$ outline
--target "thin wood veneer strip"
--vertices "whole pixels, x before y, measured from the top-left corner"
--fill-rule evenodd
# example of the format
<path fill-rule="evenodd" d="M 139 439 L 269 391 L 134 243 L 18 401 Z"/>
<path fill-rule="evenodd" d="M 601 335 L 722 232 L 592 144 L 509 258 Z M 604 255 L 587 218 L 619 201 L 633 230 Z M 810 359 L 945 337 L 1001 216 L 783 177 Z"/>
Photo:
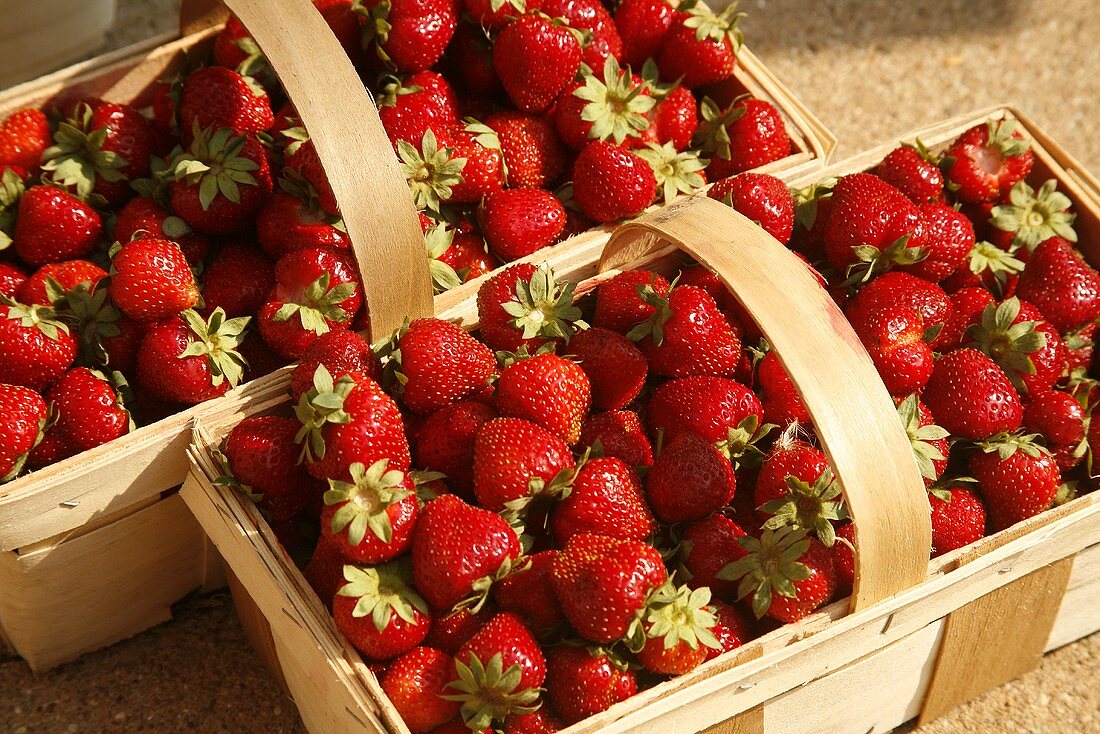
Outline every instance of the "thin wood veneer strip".
<path fill-rule="evenodd" d="M 931 530 L 926 491 L 895 408 L 862 344 L 826 291 L 821 288 L 803 262 L 755 224 L 726 205 L 705 197 L 690 197 L 623 225 L 612 235 L 599 265 L 601 272 L 621 267 L 670 242 L 713 270 L 753 318 L 776 351 L 802 397 L 830 462 L 842 485 L 849 511 L 857 526 L 856 575 L 851 603 L 855 611 L 921 583 L 926 578 Z"/>

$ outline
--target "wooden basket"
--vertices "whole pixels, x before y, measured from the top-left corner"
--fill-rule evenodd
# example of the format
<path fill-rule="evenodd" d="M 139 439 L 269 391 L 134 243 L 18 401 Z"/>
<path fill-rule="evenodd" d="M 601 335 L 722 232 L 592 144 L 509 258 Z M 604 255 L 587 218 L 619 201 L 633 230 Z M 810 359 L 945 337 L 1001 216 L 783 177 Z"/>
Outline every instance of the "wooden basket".
<path fill-rule="evenodd" d="M 1090 494 L 929 562 L 929 515 L 924 487 L 885 390 L 860 343 L 836 307 L 788 251 L 727 206 L 692 197 L 621 226 L 596 260 L 590 250 L 577 250 L 573 272 L 601 271 L 576 288 L 582 295 L 618 269 L 644 267 L 660 270 L 680 248 L 715 270 L 770 339 L 804 399 L 858 526 L 856 581 L 852 598 L 834 603 L 798 623 L 785 626 L 573 726 L 566 732 L 713 732 L 884 732 L 912 718 L 930 719 L 1034 667 L 1044 653 L 1100 629 L 1100 493 Z M 212 484 L 222 470 L 211 454 L 233 425 L 203 421 L 197 425 L 190 474 L 180 493 L 225 560 L 247 634 L 297 704 L 307 728 L 314 732 L 408 733 L 377 683 L 253 505 L 229 487 Z M 1016 116 L 1035 153 L 1034 181 L 1055 177 L 1074 204 L 1085 256 L 1100 265 L 1100 185 L 1028 119 L 1009 108 L 993 108 L 906 135 L 939 149 L 964 130 L 991 117 Z M 893 142 L 825 170 L 824 174 L 837 176 L 871 168 L 899 143 Z M 475 329 L 476 305 L 465 301 L 436 314 Z M 794 180 L 800 187 L 821 179 L 819 174 Z"/>
<path fill-rule="evenodd" d="M 37 669 L 45 669 L 168 620 L 171 605 L 193 590 L 215 588 L 225 583 L 197 525 L 172 494 L 187 472 L 186 450 L 193 420 L 225 421 L 255 410 L 283 390 L 285 370 L 240 387 L 219 400 L 194 407 L 97 448 L 0 487 L 0 639 Z M 410 313 L 428 313 L 432 307 L 421 234 L 392 150 L 371 101 L 334 38 L 306 0 L 234 0 L 228 3 L 252 31 L 306 122 L 342 208 L 359 263 L 371 263 L 360 269 L 374 322 L 388 325 Z M 18 108 L 85 94 L 113 101 L 147 103 L 153 82 L 185 66 L 188 56 L 207 55 L 226 9 L 212 0 L 185 0 L 181 7 L 182 38 L 163 37 L 77 65 L 0 94 L 0 119 Z M 747 49 L 742 50 L 735 78 L 715 96 L 730 98 L 745 91 L 773 103 L 783 115 L 794 146 L 793 155 L 760 169 L 788 179 L 822 168 L 837 141 Z M 597 253 L 611 232 L 606 228 L 589 231 L 536 255 L 567 273 L 575 249 Z M 437 311 L 472 298 L 481 280 L 436 297 Z M 399 301 L 387 282 L 395 271 L 407 273 L 420 287 Z M 594 272 L 594 258 L 579 260 L 576 279 Z M 160 553 L 149 556 L 148 534 L 160 532 Z M 362 171 L 372 171 L 368 193 Z M 132 604 L 139 588 L 144 603 Z M 384 272 L 375 263 L 384 261 L 390 269 Z M 103 582 L 118 577 L 118 586 Z"/>

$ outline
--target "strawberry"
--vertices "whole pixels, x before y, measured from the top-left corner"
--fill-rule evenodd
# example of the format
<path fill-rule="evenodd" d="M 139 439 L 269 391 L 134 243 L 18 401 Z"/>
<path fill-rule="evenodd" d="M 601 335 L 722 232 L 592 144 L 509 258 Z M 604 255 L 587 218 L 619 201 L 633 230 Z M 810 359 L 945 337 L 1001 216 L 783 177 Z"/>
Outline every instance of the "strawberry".
<path fill-rule="evenodd" d="M 51 279 L 61 292 L 69 291 L 81 284 L 86 284 L 88 292 L 93 292 L 97 284 L 109 274 L 93 262 L 85 260 L 71 260 L 58 263 L 48 263 L 37 270 L 19 286 L 17 300 L 23 304 L 51 305 L 48 285 Z"/>
<path fill-rule="evenodd" d="M 503 730 L 504 734 L 553 734 L 566 727 L 543 708 L 527 713 L 510 715 L 505 721 Z"/>
<path fill-rule="evenodd" d="M 606 6 L 598 0 L 542 0 L 541 12 L 552 18 L 565 20 L 568 26 L 583 35 L 582 50 L 582 63 L 591 69 L 601 69 L 608 58 L 620 59 L 622 52 L 622 42 L 615 24 Z"/>
<path fill-rule="evenodd" d="M 492 254 L 488 252 L 485 239 L 479 233 L 455 231 L 443 225 L 437 225 L 425 235 L 425 242 L 428 249 L 429 265 L 433 278 L 433 285 L 438 293 L 479 277 L 501 267 L 501 262 Z"/>
<path fill-rule="evenodd" d="M 839 593 L 850 592 L 854 584 L 855 570 L 855 525 L 850 521 L 836 526 L 836 535 L 842 541 L 836 543 L 832 548 L 834 567 L 836 572 Z"/>
<path fill-rule="evenodd" d="M 463 400 L 447 406 L 428 416 L 421 428 L 416 447 L 416 464 L 429 470 L 444 473 L 448 487 L 468 499 L 473 497 L 474 479 L 474 467 L 473 463 L 476 437 L 481 427 L 498 415 L 491 407 L 475 400 Z"/>
<path fill-rule="evenodd" d="M 552 648 L 548 654 L 546 662 L 546 693 L 555 710 L 568 725 L 606 710 L 616 703 L 631 697 L 637 693 L 638 687 L 635 674 L 625 663 L 615 659 L 599 648 L 574 647 L 565 645 Z"/>
<path fill-rule="evenodd" d="M 690 431 L 684 431 L 669 441 L 646 476 L 646 494 L 655 515 L 665 523 L 702 519 L 733 499 L 736 487 L 735 475 L 730 462 L 705 439 Z"/>
<path fill-rule="evenodd" d="M 686 87 L 675 86 L 660 99 L 654 109 L 652 126 L 656 134 L 657 142 L 662 144 L 671 143 L 676 150 L 683 151 L 690 146 L 699 125 L 696 98 Z"/>
<path fill-rule="evenodd" d="M 321 484 L 309 476 L 304 466 L 296 462 L 297 448 L 293 439 L 300 425 L 293 419 L 274 416 L 253 416 L 244 419 L 233 428 L 226 440 L 225 454 L 231 474 L 227 474 L 226 482 L 241 488 L 276 520 L 289 519 L 322 494 Z M 335 544 L 325 540 L 325 546 L 335 550 Z"/>
<path fill-rule="evenodd" d="M 468 599 L 475 599 L 475 612 L 494 581 L 507 575 L 520 555 L 520 544 L 515 532 L 500 516 L 488 510 L 470 505 L 453 495 L 443 495 L 427 503 L 419 519 L 412 549 L 413 570 L 416 587 L 434 607 L 447 610 Z"/>
<path fill-rule="evenodd" d="M 40 392 L 69 368 L 77 356 L 77 341 L 66 324 L 58 320 L 52 308 L 42 306 L 17 304 L 6 306 L 0 304 L 0 352 L 5 357 L 0 362 L 0 384 L 28 387 Z"/>
<path fill-rule="evenodd" d="M 461 87 L 484 102 L 486 97 L 498 97 L 503 93 L 504 89 L 493 63 L 492 47 L 493 33 L 488 27 L 460 22 L 447 53 L 456 79 Z M 467 97 L 462 104 L 464 113 L 479 119 L 484 118 L 482 111 L 491 111 L 490 106 L 476 113 L 471 105 L 471 98 Z"/>
<path fill-rule="evenodd" d="M 460 707 L 458 703 L 446 699 L 454 672 L 454 662 L 450 655 L 430 647 L 416 647 L 395 660 L 390 664 L 381 680 L 381 688 L 406 725 L 413 734 L 426 734 L 435 730 L 456 716 Z"/>
<path fill-rule="evenodd" d="M 329 479 L 329 490 L 324 493 L 325 507 L 321 515 L 321 531 L 349 562 L 374 564 L 392 560 L 410 548 L 419 511 L 414 482 L 406 471 L 388 469 L 389 459 L 380 459 L 369 467 L 357 462 L 349 466 L 350 482 Z"/>
<path fill-rule="evenodd" d="M 43 154 L 50 145 L 51 137 L 47 116 L 40 110 L 29 108 L 18 110 L 12 113 L 0 123 L 0 166 L 18 166 L 32 173 L 37 171 Z"/>
<path fill-rule="evenodd" d="M 460 608 L 445 614 L 433 609 L 433 623 L 425 644 L 453 655 L 497 613 L 491 602 L 475 612 L 468 608 Z"/>
<path fill-rule="evenodd" d="M 932 202 L 941 202 L 944 197 L 944 178 L 937 161 L 918 139 L 914 144 L 904 144 L 890 152 L 873 172 L 877 176 L 898 189 L 915 204 L 926 204 Z"/>
<path fill-rule="evenodd" d="M 657 193 L 657 183 L 655 175 L 645 160 L 628 150 L 605 141 L 595 141 L 588 144 L 579 154 L 574 164 L 573 172 L 575 201 L 585 215 L 594 221 L 602 223 L 636 216 L 652 203 Z"/>
<path fill-rule="evenodd" d="M 527 13 L 502 29 L 493 46 L 494 65 L 506 90 L 519 109 L 525 112 L 542 112 L 549 108 L 563 88 L 573 79 L 581 62 L 582 54 L 581 47 L 571 28 L 556 23 L 541 15 Z"/>
<path fill-rule="evenodd" d="M 48 412 L 47 404 L 38 393 L 31 389 L 20 385 L 0 384 L 0 449 L 0 482 L 10 481 L 20 474 L 32 449 L 42 440 L 44 428 L 47 422 Z"/>
<path fill-rule="evenodd" d="M 178 245 L 170 240 L 143 238 L 128 242 L 115 251 L 112 259 L 110 289 L 112 301 L 125 316 L 138 322 L 149 323 L 167 320 L 196 305 L 199 299 L 199 291 L 192 272 L 184 255 Z"/>
<path fill-rule="evenodd" d="M 991 528 L 996 532 L 1048 509 L 1054 501 L 1061 479 L 1056 462 L 1048 451 L 1034 442 L 1034 436 L 1022 436 L 1017 433 L 994 437 L 979 443 L 980 452 L 971 456 L 969 463 L 970 472 L 978 480 L 980 491 L 988 506 Z"/>
<path fill-rule="evenodd" d="M 76 454 L 76 449 L 68 445 L 60 433 L 51 432 L 45 434 L 40 441 L 31 451 L 26 460 L 25 466 L 35 470 L 57 463 Z"/>
<path fill-rule="evenodd" d="M 294 412 L 302 425 L 295 439 L 302 447 L 301 454 L 311 475 L 321 479 L 350 480 L 350 466 L 358 462 L 369 466 L 382 459 L 389 459 L 389 468 L 398 471 L 407 471 L 411 462 L 399 408 L 374 380 L 362 372 L 349 371 L 335 379 L 322 363 L 315 370 L 313 388 L 301 396 Z"/>
<path fill-rule="evenodd" d="M 645 642 L 638 654 L 639 661 L 650 672 L 667 675 L 680 675 L 688 673 L 707 659 L 709 650 L 719 648 L 720 644 L 711 630 L 718 622 L 709 606 L 712 591 L 705 587 L 692 590 L 688 586 L 674 587 L 670 581 L 658 589 L 650 600 L 644 618 Z"/>
<path fill-rule="evenodd" d="M 640 297 L 656 309 L 648 320 L 631 329 L 627 337 L 638 342 L 649 362 L 652 372 L 669 377 L 712 376 L 726 377 L 733 375 L 740 359 L 741 344 L 739 336 L 718 308 L 712 297 L 701 289 L 691 286 L 680 286 L 671 290 L 667 298 L 661 296 L 651 287 L 644 288 Z"/>
<path fill-rule="evenodd" d="M 538 267 L 525 262 L 508 268 L 487 280 L 478 291 L 477 301 L 481 340 L 495 351 L 516 352 L 524 345 L 532 352 L 545 344 L 566 340 L 575 331 L 574 323 L 580 320 L 581 312 L 572 302 L 574 284 L 557 285 L 549 265 Z"/>
<path fill-rule="evenodd" d="M 343 572 L 344 560 L 336 549 L 326 539 L 319 539 L 309 560 L 302 569 L 303 575 L 318 597 L 325 605 L 331 613 L 333 601 L 339 588 L 344 584 Z"/>
<path fill-rule="evenodd" d="M 656 388 L 648 407 L 647 422 L 651 436 L 663 435 L 666 444 L 685 433 L 693 433 L 715 445 L 727 456 L 736 459 L 747 453 L 760 453 L 751 443 L 763 437 L 757 435 L 763 411 L 760 403 L 752 391 L 735 381 L 716 377 L 698 376 L 670 380 Z"/>
<path fill-rule="evenodd" d="M 769 529 L 790 526 L 804 529 L 814 534 L 826 547 L 835 544 L 835 529 L 833 523 L 844 517 L 840 495 L 841 487 L 834 477 L 824 453 L 798 440 L 779 442 L 765 459 L 758 474 L 754 491 L 754 502 L 760 515 L 768 518 L 762 527 Z"/>
<path fill-rule="evenodd" d="M 803 401 L 794 384 L 774 351 L 767 351 L 757 364 L 757 372 L 756 376 L 763 413 L 762 417 L 765 422 L 777 425 L 782 428 L 794 423 L 810 426 L 812 421 Z"/>
<path fill-rule="evenodd" d="M 654 138 L 656 130 L 651 128 L 650 116 L 658 100 L 651 94 L 649 82 L 620 68 L 613 55 L 604 61 L 601 74 L 587 72 L 582 74 L 582 79 L 563 93 L 553 112 L 554 125 L 563 142 L 572 149 L 580 151 L 592 140 L 610 141 L 618 145 L 635 148 Z"/>
<path fill-rule="evenodd" d="M 277 260 L 291 250 L 312 247 L 328 247 L 336 249 L 346 249 L 350 247 L 348 235 L 337 226 L 339 222 L 319 208 L 316 203 L 282 191 L 276 191 L 263 205 L 257 215 L 256 225 L 259 244 L 270 258 Z"/>
<path fill-rule="evenodd" d="M 480 215 L 485 238 L 495 254 L 507 263 L 529 255 L 556 242 L 562 233 L 566 223 L 565 211 L 559 200 L 547 190 L 534 188 L 519 188 L 494 191 L 486 198 Z"/>
<path fill-rule="evenodd" d="M 1010 252 L 1024 247 L 1030 253 L 1042 242 L 1053 237 L 1060 237 L 1070 242 L 1077 242 L 1077 235 L 1072 226 L 1076 215 L 1071 212 L 1072 202 L 1066 195 L 1058 191 L 1056 179 L 1048 179 L 1037 191 L 1021 180 L 1009 190 L 1008 201 L 992 208 L 990 222 L 993 243 Z"/>
<path fill-rule="evenodd" d="M 629 465 L 636 467 L 651 466 L 653 462 L 653 452 L 637 414 L 627 410 L 615 410 L 590 416 L 583 426 L 580 445 L 592 447 L 594 454 L 621 459 Z"/>
<path fill-rule="evenodd" d="M 951 314 L 937 336 L 932 340 L 931 345 L 936 351 L 945 352 L 958 348 L 962 343 L 964 332 L 983 311 L 988 306 L 995 303 L 994 299 L 990 292 L 980 287 L 964 287 L 951 294 Z"/>
<path fill-rule="evenodd" d="M 1018 394 L 1005 374 L 989 357 L 974 349 L 965 348 L 951 352 L 938 360 L 922 395 L 923 401 L 937 418 L 940 424 L 954 436 L 980 441 L 1002 432 L 1012 432 L 1021 426 L 1022 408 Z"/>
<path fill-rule="evenodd" d="M 363 42 L 374 47 L 379 59 L 401 72 L 413 73 L 429 69 L 439 60 L 454 34 L 457 23 L 456 3 L 446 0 L 366 0 L 354 8 L 366 18 L 363 27 Z"/>
<path fill-rule="evenodd" d="M 38 185 L 27 189 L 19 199 L 18 212 L 13 237 L 13 249 L 24 262 L 35 267 L 48 263 L 83 258 L 93 252 L 102 234 L 102 222 L 99 213 L 86 203 L 63 190 L 52 186 Z"/>
<path fill-rule="evenodd" d="M 227 19 L 224 28 L 215 36 L 213 51 L 214 60 L 217 65 L 236 70 L 242 74 L 248 73 L 244 69 L 257 69 L 261 64 L 266 66 L 266 60 L 261 61 L 262 54 L 258 46 L 238 17 L 231 13 Z"/>
<path fill-rule="evenodd" d="M 573 482 L 571 493 L 553 509 L 551 523 L 557 545 L 564 545 L 575 535 L 587 533 L 625 540 L 643 541 L 657 533 L 657 524 L 645 501 L 641 483 L 636 473 L 623 460 L 616 458 L 593 458 L 583 464 Z"/>
<path fill-rule="evenodd" d="M 1082 369 L 1087 369 L 1092 362 L 1095 349 L 1096 336 L 1100 329 L 1100 325 L 1095 322 L 1090 322 L 1083 327 L 1063 335 L 1063 341 L 1066 347 L 1069 374 Z"/>
<path fill-rule="evenodd" d="M 507 169 L 509 184 L 514 187 L 545 188 L 557 180 L 565 168 L 565 151 L 552 124 L 546 117 L 515 111 L 502 111 L 488 116 L 485 120 L 486 125 L 497 132 Z"/>
<path fill-rule="evenodd" d="M 551 578 L 555 592 L 566 616 L 577 632 L 590 641 L 598 643 L 612 643 L 625 637 L 644 607 L 650 592 L 667 580 L 667 573 L 660 555 L 655 548 L 638 541 L 622 540 L 585 533 L 572 536 L 552 563 Z M 568 719 L 568 713 L 558 710 Z"/>
<path fill-rule="evenodd" d="M 913 454 L 926 485 L 930 485 L 941 477 L 946 467 L 949 448 L 948 432 L 936 424 L 933 414 L 919 399 L 915 393 L 898 402 L 897 409 L 898 415 L 910 441 Z"/>
<path fill-rule="evenodd" d="M 942 288 L 936 284 L 905 273 L 897 272 L 888 272 L 876 278 L 862 288 L 856 298 L 852 300 L 846 310 L 850 312 L 854 310 L 872 311 L 900 306 L 912 306 L 918 311 L 929 334 L 942 329 L 951 316 L 952 306 L 951 301 Z"/>
<path fill-rule="evenodd" d="M 351 372 L 360 372 L 375 380 L 381 378 L 381 369 L 371 350 L 371 345 L 357 333 L 342 329 L 327 332 L 312 343 L 306 350 L 292 374 L 291 387 L 291 395 L 296 401 L 313 387 L 314 374 L 318 365 L 323 364 L 334 379 Z"/>
<path fill-rule="evenodd" d="M 273 127 L 275 121 L 268 95 L 255 81 L 221 65 L 199 68 L 187 76 L 180 92 L 178 111 L 179 127 L 185 134 L 200 130 L 227 130 L 236 135 L 247 136 L 268 130 Z"/>
<path fill-rule="evenodd" d="M 688 523 L 683 527 L 679 548 L 679 560 L 686 572 L 687 585 L 693 588 L 709 587 L 716 595 L 731 597 L 735 587 L 731 582 L 718 578 L 717 573 L 728 564 L 746 555 L 746 551 L 740 546 L 739 539 L 746 533 L 735 521 L 719 513 Z"/>
<path fill-rule="evenodd" d="M 818 541 L 806 536 L 806 531 L 785 526 L 775 530 L 765 529 L 759 538 L 746 535 L 739 540 L 747 555 L 724 568 L 717 577 L 732 581 L 741 580 L 738 589 L 738 600 L 752 594 L 751 607 L 757 619 L 765 615 L 785 623 L 791 623 L 802 619 L 827 602 L 836 590 L 837 581 L 832 552 Z"/>
<path fill-rule="evenodd" d="M 116 387 L 101 373 L 81 366 L 68 371 L 51 387 L 48 395 L 57 421 L 50 427 L 50 431 L 58 433 L 62 440 L 75 451 L 86 451 L 126 434 L 135 427 Z"/>
<path fill-rule="evenodd" d="M 1049 390 L 1061 377 L 1066 368 L 1067 358 L 1064 344 L 1059 334 L 1042 316 L 1034 306 L 1013 297 L 996 305 L 990 304 L 978 315 L 974 317 L 964 339 L 970 339 L 969 345 L 988 355 L 998 364 L 1020 392 L 1029 394 Z"/>
<path fill-rule="evenodd" d="M 1016 121 L 1008 118 L 1000 121 L 993 119 L 973 127 L 960 135 L 944 154 L 943 161 L 947 179 L 953 186 L 953 192 L 957 199 L 965 203 L 991 202 L 1001 199 L 1014 185 L 1027 176 L 1034 164 L 1029 142 L 1016 130 Z"/>
<path fill-rule="evenodd" d="M 739 647 L 749 640 L 752 636 L 747 624 L 739 611 L 735 608 L 719 600 L 712 600 L 710 604 L 716 620 L 716 625 L 710 629 L 719 644 L 719 649 L 707 648 L 708 660 Z"/>
<path fill-rule="evenodd" d="M 706 172 L 711 181 L 726 178 L 738 173 L 760 167 L 788 156 L 791 151 L 791 141 L 779 111 L 767 101 L 750 98 L 739 98 L 723 110 L 709 98 L 705 98 L 700 108 L 701 120 L 694 142 L 711 160 Z"/>
<path fill-rule="evenodd" d="M 22 269 L 13 263 L 5 262 L 0 262 L 0 295 L 15 300 L 17 295 L 27 281 L 28 276 Z M 31 292 L 32 302 L 38 302 L 32 299 L 37 296 L 36 292 Z M 42 293 L 45 293 L 44 284 Z"/>
<path fill-rule="evenodd" d="M 553 496 L 561 493 L 572 476 L 574 461 L 568 447 L 560 438 L 534 423 L 516 418 L 496 418 L 485 423 L 478 432 L 474 452 L 474 490 L 480 505 L 495 512 L 513 508 L 520 508 L 536 496 Z"/>
<path fill-rule="evenodd" d="M 318 206 L 331 217 L 340 217 L 339 207 L 315 148 L 304 128 L 296 128 L 294 132 L 300 145 L 291 145 L 287 147 L 284 160 L 285 166 L 284 172 L 293 172 L 292 178 L 305 182 L 305 190 L 310 200 L 315 200 Z"/>
<path fill-rule="evenodd" d="M 782 244 L 790 242 L 795 216 L 794 199 L 786 185 L 781 180 L 767 174 L 743 173 L 717 182 L 707 191 L 710 198 L 722 201 L 755 222 Z"/>
<path fill-rule="evenodd" d="M 542 4 L 541 0 L 463 0 L 462 5 L 467 15 L 477 24 L 491 30 L 499 30 L 525 13 L 532 13 L 539 10 Z"/>
<path fill-rule="evenodd" d="M 480 730 L 494 723 L 502 723 L 509 715 L 531 713 L 546 675 L 544 656 L 536 641 L 518 615 L 505 612 L 495 616 L 455 654 L 455 678 L 450 685 L 451 694 L 446 697 L 461 702 L 461 714 L 470 729 Z"/>
<path fill-rule="evenodd" d="M 192 267 L 201 270 L 210 250 L 210 243 L 206 236 L 192 230 L 184 221 L 161 206 L 154 199 L 144 196 L 138 196 L 131 199 L 118 213 L 115 225 L 115 241 L 125 243 L 137 238 L 169 239 L 178 245 Z"/>
<path fill-rule="evenodd" d="M 501 190 L 505 184 L 505 166 L 500 141 L 495 131 L 480 122 L 468 118 L 465 124 L 455 127 L 448 133 L 455 160 L 464 160 L 460 180 L 452 185 L 448 201 L 455 203 L 477 203 Z"/>
<path fill-rule="evenodd" d="M 846 309 L 845 314 L 870 356 L 890 395 L 905 396 L 923 388 L 933 373 L 933 353 L 925 338 L 928 328 L 917 305 L 899 298 L 893 293 L 887 293 L 885 298 L 870 296 L 863 298 L 865 290 Z"/>
<path fill-rule="evenodd" d="M 543 637 L 561 625 L 565 618 L 559 607 L 550 583 L 550 568 L 558 551 L 548 550 L 528 555 L 529 565 L 502 579 L 493 588 L 493 598 L 501 610 L 519 615 L 535 635 Z"/>
<path fill-rule="evenodd" d="M 254 316 L 265 302 L 267 294 L 275 284 L 275 266 L 262 251 L 253 246 L 229 244 L 223 247 L 204 272 L 202 295 L 204 303 L 201 313 L 208 314 L 220 306 L 229 316 Z"/>
<path fill-rule="evenodd" d="M 1073 395 L 1059 390 L 1030 391 L 1023 415 L 1023 425 L 1026 430 L 1042 435 L 1045 446 L 1051 451 L 1060 470 L 1065 471 L 1074 467 L 1083 459 L 1087 449 L 1085 438 L 1086 420 L 1085 409 Z"/>
<path fill-rule="evenodd" d="M 593 406 L 601 410 L 618 410 L 625 407 L 639 396 L 645 385 L 648 367 L 644 356 L 633 343 L 618 333 L 597 326 L 577 332 L 571 339 L 567 348 L 588 378 L 591 388 Z"/>
<path fill-rule="evenodd" d="M 337 590 L 333 603 L 333 616 L 337 626 L 357 650 L 370 660 L 388 660 L 405 654 L 421 643 L 427 635 L 432 621 L 425 601 L 411 586 L 411 575 L 407 563 L 395 562 L 364 569 L 349 565 L 343 567 L 344 584 Z"/>
<path fill-rule="evenodd" d="M 927 257 L 913 264 L 902 266 L 902 270 L 924 279 L 934 282 L 942 281 L 963 266 L 975 244 L 975 237 L 972 224 L 965 216 L 951 207 L 933 202 L 920 205 L 919 210 L 924 218 L 924 230 L 923 247 Z"/>
<path fill-rule="evenodd" d="M 724 81 L 733 75 L 736 60 L 735 55 L 744 40 L 738 24 L 744 13 L 738 13 L 736 4 L 730 4 L 720 13 L 716 13 L 703 3 L 684 5 L 685 12 L 677 12 L 668 32 L 661 41 L 657 59 L 662 81 L 677 81 L 685 87 L 692 88 Z"/>
<path fill-rule="evenodd" d="M 576 363 L 548 352 L 514 362 L 502 370 L 495 395 L 495 405 L 500 415 L 524 419 L 542 427 L 571 445 L 579 440 L 582 426 L 591 404 L 591 389 L 587 376 Z"/>
<path fill-rule="evenodd" d="M 670 289 L 668 281 L 658 274 L 642 270 L 630 270 L 619 274 L 601 284 L 597 290 L 593 325 L 620 333 L 625 334 L 635 326 L 650 319 L 656 313 L 656 306 L 643 299 L 643 291 L 647 286 L 659 296 L 663 298 L 668 296 Z"/>
<path fill-rule="evenodd" d="M 228 319 L 220 309 L 215 310 L 205 322 L 195 310 L 189 309 L 168 320 L 155 324 L 145 333 L 138 356 L 137 377 L 139 384 L 157 398 L 180 403 L 194 404 L 219 397 L 240 382 L 243 375 L 244 360 L 236 350 L 248 322 L 248 317 Z"/>
<path fill-rule="evenodd" d="M 1021 274 L 1016 294 L 1039 309 L 1043 316 L 1061 333 L 1073 331 L 1100 317 L 1100 276 L 1066 240 L 1055 237 L 1040 243 L 1028 260 L 1027 267 Z"/>
<path fill-rule="evenodd" d="M 395 146 L 400 139 L 413 144 L 419 143 L 429 128 L 439 133 L 450 129 L 459 123 L 458 105 L 454 91 L 444 76 L 433 71 L 425 70 L 402 78 L 390 77 L 377 98 L 378 114 L 391 141 Z"/>
<path fill-rule="evenodd" d="M 930 490 L 929 501 L 931 507 L 932 541 L 931 557 L 935 557 L 970 544 L 985 536 L 986 516 L 985 509 L 980 498 L 969 488 L 962 486 L 951 486 Z"/>

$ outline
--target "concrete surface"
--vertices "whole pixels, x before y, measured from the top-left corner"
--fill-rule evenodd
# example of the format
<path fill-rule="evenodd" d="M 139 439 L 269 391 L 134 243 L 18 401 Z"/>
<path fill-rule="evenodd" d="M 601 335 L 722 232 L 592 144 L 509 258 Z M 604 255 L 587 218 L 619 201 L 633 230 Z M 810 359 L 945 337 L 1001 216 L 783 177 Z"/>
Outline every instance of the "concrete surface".
<path fill-rule="evenodd" d="M 1093 171 L 1100 170 L 1100 138 L 1094 131 L 1100 111 L 1100 56 L 1093 45 L 1100 36 L 1100 5 L 1093 0 L 874 0 L 743 0 L 749 45 L 841 138 L 838 156 L 849 155 L 891 136 L 972 109 L 1003 101 L 1014 101 Z M 76 732 L 254 732 L 294 734 L 303 730 L 294 710 L 250 652 L 225 595 L 181 603 L 172 623 L 38 677 L 19 661 L 0 662 L 0 733 L 45 734 Z M 1100 732 L 1100 634 L 1047 655 L 1039 669 L 929 725 L 915 730 L 918 734 L 1049 732 Z M 114 47 L 172 28 L 178 0 L 120 0 L 119 26 L 109 39 Z"/>

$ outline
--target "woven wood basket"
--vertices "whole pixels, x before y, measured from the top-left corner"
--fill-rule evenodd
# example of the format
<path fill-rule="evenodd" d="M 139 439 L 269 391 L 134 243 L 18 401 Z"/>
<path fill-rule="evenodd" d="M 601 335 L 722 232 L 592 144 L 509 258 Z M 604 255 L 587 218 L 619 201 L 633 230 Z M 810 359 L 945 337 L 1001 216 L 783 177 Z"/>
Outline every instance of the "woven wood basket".
<path fill-rule="evenodd" d="M 5 643 L 36 669 L 46 669 L 170 619 L 170 606 L 191 591 L 224 585 L 220 564 L 174 491 L 188 472 L 185 452 L 194 419 L 221 423 L 261 407 L 283 390 L 278 375 L 239 387 L 224 398 L 192 408 L 88 452 L 0 487 L 0 647 Z M 422 239 L 406 186 L 372 103 L 342 50 L 308 0 L 234 0 L 228 4 L 242 18 L 268 56 L 310 132 L 343 209 L 375 323 L 389 324 L 409 313 L 430 312 L 432 300 Z M 184 0 L 181 9 L 182 38 L 163 37 L 88 61 L 0 94 L 0 118 L 19 108 L 84 95 L 145 105 L 153 82 L 208 54 L 227 9 L 212 0 Z M 742 50 L 735 78 L 714 92 L 717 98 L 731 98 L 746 91 L 773 103 L 782 113 L 793 142 L 793 155 L 761 169 L 788 178 L 821 168 L 837 141 L 747 49 Z M 585 232 L 538 255 L 567 268 L 575 249 L 596 253 L 611 233 L 607 228 Z M 436 297 L 437 311 L 473 297 L 480 280 Z M 396 273 L 407 274 L 415 289 L 398 291 L 390 287 Z M 594 260 L 580 260 L 577 279 L 594 271 Z"/>
<path fill-rule="evenodd" d="M 619 269 L 671 267 L 678 248 L 715 270 L 769 338 L 804 399 L 858 526 L 856 583 L 852 597 L 834 603 L 798 623 L 782 627 L 567 729 L 568 734 L 596 732 L 708 733 L 884 732 L 914 717 L 926 721 L 1036 666 L 1042 654 L 1100 629 L 1100 493 L 1089 494 L 929 562 L 930 530 L 926 492 L 888 396 L 858 339 L 833 303 L 790 252 L 734 211 L 707 198 L 685 199 L 622 226 L 602 248 L 576 248 L 568 271 L 589 274 L 576 289 L 582 295 Z M 234 424 L 202 421 L 196 427 L 190 476 L 180 493 L 225 560 L 240 614 L 250 639 L 292 697 L 310 732 L 409 732 L 352 646 L 348 643 L 254 506 L 232 489 L 212 484 L 221 471 L 211 454 Z M 919 138 L 937 150 L 968 128 L 991 117 L 1015 116 L 1035 152 L 1034 182 L 1055 177 L 1074 203 L 1084 254 L 1100 266 L 1100 185 L 1032 122 L 1011 108 L 992 108 L 921 130 L 791 183 L 800 186 L 873 167 L 900 142 Z M 435 316 L 477 328 L 476 304 L 469 300 L 438 308 Z M 287 402 L 268 410 L 286 411 Z"/>

